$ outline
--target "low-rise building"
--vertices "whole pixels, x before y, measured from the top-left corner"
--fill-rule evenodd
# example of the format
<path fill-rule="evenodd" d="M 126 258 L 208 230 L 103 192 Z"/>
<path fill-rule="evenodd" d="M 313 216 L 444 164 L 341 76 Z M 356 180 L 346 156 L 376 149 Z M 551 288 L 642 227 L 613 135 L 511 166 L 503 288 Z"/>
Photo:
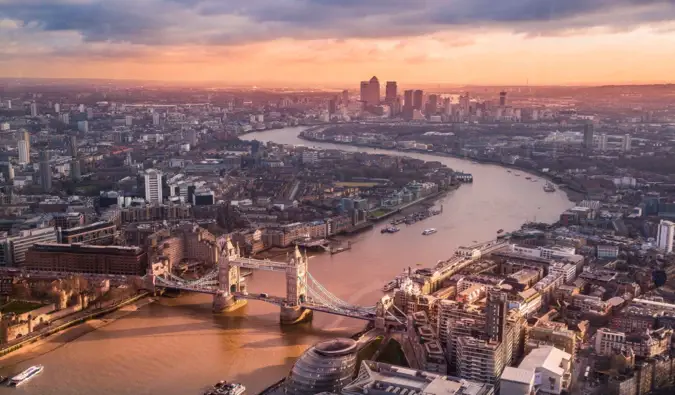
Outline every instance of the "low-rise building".
<path fill-rule="evenodd" d="M 49 244 L 35 244 L 26 252 L 26 260 L 22 267 L 29 270 L 53 272 L 118 275 L 145 275 L 147 267 L 147 255 L 140 247 L 100 246 L 76 244 L 61 244 L 51 243 Z"/>
<path fill-rule="evenodd" d="M 552 346 L 546 346 L 532 350 L 517 367 L 507 367 L 501 377 L 500 394 L 507 395 L 528 395 L 536 391 L 537 394 L 560 394 L 568 390 L 571 380 L 571 355 Z"/>

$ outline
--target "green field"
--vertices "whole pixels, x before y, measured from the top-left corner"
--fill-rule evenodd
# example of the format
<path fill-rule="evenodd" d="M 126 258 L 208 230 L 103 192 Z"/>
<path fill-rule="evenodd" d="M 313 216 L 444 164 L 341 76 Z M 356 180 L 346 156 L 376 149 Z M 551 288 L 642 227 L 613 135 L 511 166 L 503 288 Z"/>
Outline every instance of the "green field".
<path fill-rule="evenodd" d="M 4 314 L 13 313 L 18 314 L 22 314 L 34 310 L 43 306 L 42 304 L 34 302 L 20 301 L 11 301 L 0 307 L 0 313 Z"/>
<path fill-rule="evenodd" d="M 369 215 L 375 218 L 377 218 L 389 213 L 389 211 L 381 209 L 379 209 L 369 213 Z"/>

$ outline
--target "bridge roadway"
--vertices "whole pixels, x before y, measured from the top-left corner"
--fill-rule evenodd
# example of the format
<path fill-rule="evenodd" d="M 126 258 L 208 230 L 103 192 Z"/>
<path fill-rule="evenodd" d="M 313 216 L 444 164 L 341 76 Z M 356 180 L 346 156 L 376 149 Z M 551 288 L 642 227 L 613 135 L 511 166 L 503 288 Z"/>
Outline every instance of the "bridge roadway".
<path fill-rule="evenodd" d="M 307 301 L 300 304 L 299 306 L 313 311 L 322 312 L 352 318 L 371 321 L 376 318 L 375 313 L 358 308 L 352 308 L 344 306 L 337 307 L 329 306 L 311 301 Z M 249 293 L 237 292 L 233 294 L 236 299 L 257 300 L 283 307 L 289 307 L 285 298 L 257 293 Z M 220 291 L 218 287 L 213 285 L 195 286 L 196 285 L 162 284 L 161 280 L 158 285 L 159 287 L 213 295 Z"/>

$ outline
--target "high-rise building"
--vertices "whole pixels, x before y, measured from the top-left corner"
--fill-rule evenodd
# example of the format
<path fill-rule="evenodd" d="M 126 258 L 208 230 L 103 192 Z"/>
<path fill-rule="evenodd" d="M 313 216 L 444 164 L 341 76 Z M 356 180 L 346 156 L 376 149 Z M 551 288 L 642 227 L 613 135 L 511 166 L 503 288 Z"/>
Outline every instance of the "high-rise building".
<path fill-rule="evenodd" d="M 85 105 L 83 104 L 79 104 L 78 109 L 80 113 L 84 113 L 85 111 Z"/>
<path fill-rule="evenodd" d="M 132 126 L 133 122 L 133 117 L 129 115 L 125 116 L 125 125 L 128 126 Z"/>
<path fill-rule="evenodd" d="M 11 162 L 7 161 L 8 162 L 0 162 L 0 170 L 2 174 L 4 179 L 6 182 L 10 181 L 14 179 L 14 170 Z"/>
<path fill-rule="evenodd" d="M 397 82 L 395 81 L 389 81 L 386 83 L 385 102 L 389 104 L 390 104 L 394 103 L 397 97 Z"/>
<path fill-rule="evenodd" d="M 162 192 L 162 172 L 154 169 L 148 169 L 145 173 L 145 198 L 147 202 L 154 203 L 162 203 L 163 199 Z"/>
<path fill-rule="evenodd" d="M 17 145 L 18 151 L 18 163 L 21 164 L 26 164 L 30 163 L 30 159 L 29 142 L 25 140 L 19 140 Z"/>
<path fill-rule="evenodd" d="M 428 100 L 425 111 L 427 116 L 435 115 L 437 111 L 439 102 L 439 96 L 435 94 L 431 94 L 433 95 L 429 95 Z"/>
<path fill-rule="evenodd" d="M 153 125 L 155 126 L 159 126 L 160 124 L 160 114 L 156 112 L 155 111 L 152 115 Z"/>
<path fill-rule="evenodd" d="M 55 103 L 54 106 L 54 110 L 56 113 L 60 113 L 60 105 L 59 103 Z"/>
<path fill-rule="evenodd" d="M 61 120 L 64 124 L 68 125 L 70 120 L 69 118 L 69 114 L 68 113 L 64 113 L 60 115 Z"/>
<path fill-rule="evenodd" d="M 488 291 L 486 309 L 486 333 L 488 338 L 492 341 L 497 341 L 501 342 L 506 332 L 506 317 L 508 310 L 508 301 L 507 294 L 497 289 L 492 289 Z"/>
<path fill-rule="evenodd" d="M 50 152 L 47 150 L 41 150 L 40 153 L 40 165 L 39 163 L 40 171 L 40 183 L 44 192 L 50 192 L 52 188 L 52 176 L 50 162 Z"/>
<path fill-rule="evenodd" d="M 37 103 L 33 102 L 31 102 L 30 107 L 30 113 L 32 117 L 36 117 L 38 114 Z"/>
<path fill-rule="evenodd" d="M 657 238 L 657 248 L 667 253 L 671 253 L 673 250 L 673 241 L 675 234 L 675 223 L 670 221 L 661 220 L 658 227 Z"/>
<path fill-rule="evenodd" d="M 342 103 L 343 105 L 347 105 L 349 102 L 349 91 L 347 90 L 343 90 L 341 100 L 342 98 Z"/>
<path fill-rule="evenodd" d="M 604 133 L 603 133 L 599 135 L 598 143 L 598 147 L 600 151 L 606 151 L 607 149 L 607 143 L 608 139 L 606 134 Z"/>
<path fill-rule="evenodd" d="M 628 152 L 631 150 L 632 140 L 631 135 L 629 134 L 625 134 L 622 139 L 622 149 L 624 152 Z"/>
<path fill-rule="evenodd" d="M 587 150 L 592 150 L 593 148 L 594 126 L 592 123 L 588 123 L 584 125 L 583 147 Z"/>
<path fill-rule="evenodd" d="M 415 90 L 413 93 L 413 97 L 412 104 L 413 102 L 412 108 L 416 110 L 422 110 L 424 102 L 423 97 L 424 99 L 424 94 L 422 90 Z"/>
<path fill-rule="evenodd" d="M 93 108 L 89 107 L 86 111 L 88 120 L 92 120 L 94 117 L 94 115 Z"/>
<path fill-rule="evenodd" d="M 89 125 L 87 120 L 81 120 L 83 121 L 78 121 L 77 126 L 78 124 L 78 130 L 84 133 L 88 133 L 89 131 Z"/>
<path fill-rule="evenodd" d="M 196 130 L 192 129 L 188 129 L 185 133 L 185 138 L 190 145 L 190 147 L 196 147 L 198 144 L 198 135 Z"/>
<path fill-rule="evenodd" d="M 337 96 L 332 99 L 329 100 L 328 107 L 329 114 L 332 115 L 336 113 L 337 113 L 338 96 L 337 98 Z"/>
<path fill-rule="evenodd" d="M 6 108 L 8 109 L 12 109 L 12 103 L 11 99 L 7 99 L 9 100 L 6 100 Z"/>
<path fill-rule="evenodd" d="M 78 153 L 77 142 L 77 137 L 73 135 L 72 134 L 69 138 L 68 142 L 69 152 L 71 157 L 77 157 Z"/>
<path fill-rule="evenodd" d="M 72 176 L 73 181 L 79 181 L 81 178 L 81 166 L 80 161 L 77 157 L 73 157 L 70 164 L 71 178 Z"/>
<path fill-rule="evenodd" d="M 368 105 L 380 105 L 380 85 L 379 80 L 374 75 L 370 80 L 368 86 Z"/>
<path fill-rule="evenodd" d="M 413 108 L 413 90 L 405 90 L 404 93 L 404 107 L 408 107 Z"/>
<path fill-rule="evenodd" d="M 367 103 L 369 91 L 369 82 L 367 81 L 361 81 L 360 86 L 360 101 L 366 103 Z"/>
<path fill-rule="evenodd" d="M 501 92 L 500 93 L 499 104 L 501 107 L 505 107 L 507 104 L 507 92 L 503 91 Z"/>

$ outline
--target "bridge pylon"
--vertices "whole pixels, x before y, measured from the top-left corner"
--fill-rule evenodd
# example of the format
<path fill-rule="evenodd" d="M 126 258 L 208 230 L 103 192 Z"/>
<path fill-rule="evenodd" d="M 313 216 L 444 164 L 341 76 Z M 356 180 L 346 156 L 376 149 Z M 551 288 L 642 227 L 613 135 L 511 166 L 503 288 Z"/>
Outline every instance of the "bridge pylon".
<path fill-rule="evenodd" d="M 311 320 L 312 314 L 311 310 L 301 307 L 301 304 L 307 301 L 308 293 L 307 285 L 308 265 L 308 256 L 302 254 L 296 244 L 293 255 L 290 259 L 289 264 L 286 270 L 286 285 L 287 289 L 286 302 L 286 306 L 281 306 L 280 319 L 281 324 L 293 324 L 306 321 Z"/>
<path fill-rule="evenodd" d="M 219 289 L 213 296 L 213 303 L 212 305 L 213 311 L 217 313 L 234 311 L 246 304 L 246 300 L 239 300 L 235 299 L 234 293 L 241 291 L 240 274 L 240 268 L 236 265 L 231 265 L 230 260 L 238 259 L 240 256 L 239 248 L 233 245 L 230 237 L 218 239 L 219 258 L 218 261 L 218 279 Z"/>

